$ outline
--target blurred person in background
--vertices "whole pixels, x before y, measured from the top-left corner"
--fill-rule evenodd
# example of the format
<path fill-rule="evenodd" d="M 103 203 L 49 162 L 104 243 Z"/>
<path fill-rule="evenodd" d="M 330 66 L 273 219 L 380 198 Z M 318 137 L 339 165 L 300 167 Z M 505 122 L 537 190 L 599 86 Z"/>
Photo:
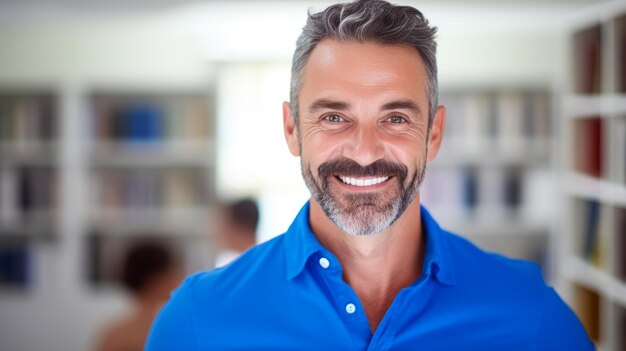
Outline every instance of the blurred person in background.
<path fill-rule="evenodd" d="M 259 211 L 256 201 L 250 198 L 246 198 L 240 200 L 228 203 L 221 206 L 217 220 L 217 236 L 219 249 L 215 263 L 216 267 L 221 267 L 233 261 L 248 249 L 256 244 L 256 234 L 259 218 Z"/>
<path fill-rule="evenodd" d="M 227 267 L 193 275 L 177 289 L 154 323 L 146 350 L 427 350 L 588 351 L 594 348 L 574 313 L 544 281 L 537 265 L 484 251 L 463 238 L 443 229 L 420 203 L 419 188 L 424 177 L 426 164 L 434 160 L 440 148 L 445 125 L 445 108 L 438 105 L 435 30 L 418 10 L 378 0 L 363 0 L 330 6 L 320 13 L 310 14 L 297 43 L 292 65 L 291 102 L 283 102 L 283 126 L 290 153 L 300 158 L 302 174 L 311 196 L 286 233 L 253 248 Z M 271 155 L 263 155 L 271 165 Z"/>
<path fill-rule="evenodd" d="M 154 243 L 149 244 L 139 244 L 130 249 L 124 261 L 122 271 L 122 281 L 126 289 L 132 294 L 133 302 L 130 310 L 123 316 L 114 321 L 103 330 L 95 347 L 95 351 L 139 351 L 144 349 L 145 342 L 151 323 L 158 312 L 169 297 L 170 293 L 180 282 L 183 276 L 182 269 L 166 246 Z"/>

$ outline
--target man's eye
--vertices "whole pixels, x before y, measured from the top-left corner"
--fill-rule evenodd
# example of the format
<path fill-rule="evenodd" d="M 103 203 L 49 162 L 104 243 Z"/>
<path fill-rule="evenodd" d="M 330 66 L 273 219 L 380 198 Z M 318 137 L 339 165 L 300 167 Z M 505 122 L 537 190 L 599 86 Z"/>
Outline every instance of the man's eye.
<path fill-rule="evenodd" d="M 330 122 L 342 122 L 345 120 L 339 115 L 335 114 L 331 114 L 324 117 L 324 119 Z"/>
<path fill-rule="evenodd" d="M 397 123 L 395 124 L 404 123 L 406 122 L 406 119 L 403 117 L 399 116 L 392 116 L 387 120 L 391 123 Z"/>

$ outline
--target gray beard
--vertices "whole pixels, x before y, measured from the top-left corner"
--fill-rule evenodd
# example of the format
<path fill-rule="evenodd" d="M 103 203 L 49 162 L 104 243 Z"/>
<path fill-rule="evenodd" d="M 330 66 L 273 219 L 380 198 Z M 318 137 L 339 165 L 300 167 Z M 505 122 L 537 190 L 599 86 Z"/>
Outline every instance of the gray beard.
<path fill-rule="evenodd" d="M 322 179 L 321 183 L 314 178 L 309 165 L 304 165 L 301 160 L 301 167 L 304 180 L 310 192 L 331 221 L 343 231 L 349 234 L 358 236 L 371 235 L 382 232 L 390 226 L 401 216 L 417 195 L 425 174 L 426 166 L 425 162 L 417 169 L 409 183 L 405 186 L 399 181 L 398 186 L 391 194 L 379 192 L 360 194 L 348 194 L 342 195 L 334 194 L 329 190 L 328 179 Z M 347 202 L 347 206 L 342 204 L 338 196 L 342 196 L 342 200 Z"/>

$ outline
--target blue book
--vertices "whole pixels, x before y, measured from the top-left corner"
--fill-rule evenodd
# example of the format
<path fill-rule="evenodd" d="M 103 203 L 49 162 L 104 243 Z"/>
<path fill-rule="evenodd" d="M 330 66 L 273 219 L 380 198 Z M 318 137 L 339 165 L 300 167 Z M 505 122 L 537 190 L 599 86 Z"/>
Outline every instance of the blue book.
<path fill-rule="evenodd" d="M 598 229 L 601 205 L 598 201 L 592 200 L 586 202 L 586 212 L 585 216 L 586 220 L 586 225 L 584 235 L 583 258 L 589 261 L 591 261 L 595 252 L 597 248 Z"/>
<path fill-rule="evenodd" d="M 476 169 L 469 167 L 464 170 L 463 183 L 463 202 L 466 208 L 471 211 L 475 210 L 478 204 L 478 177 Z"/>
<path fill-rule="evenodd" d="M 30 259 L 28 249 L 26 246 L 11 246 L 13 247 L 0 248 L 0 286 L 23 288 L 27 288 L 29 284 Z"/>
<path fill-rule="evenodd" d="M 128 107 L 125 111 L 124 115 L 125 121 L 125 138 L 134 141 L 150 141 L 162 139 L 163 133 L 163 120 L 161 110 L 156 106 L 149 104 L 135 104 Z"/>

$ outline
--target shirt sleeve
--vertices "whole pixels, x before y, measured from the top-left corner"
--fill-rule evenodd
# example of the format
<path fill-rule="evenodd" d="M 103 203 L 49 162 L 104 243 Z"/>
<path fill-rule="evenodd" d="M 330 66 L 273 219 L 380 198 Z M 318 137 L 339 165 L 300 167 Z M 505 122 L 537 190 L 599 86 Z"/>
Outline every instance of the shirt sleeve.
<path fill-rule="evenodd" d="M 171 298 L 162 309 L 154 321 L 147 339 L 145 347 L 145 351 L 195 350 L 198 350 L 191 313 L 191 302 L 190 289 L 192 288 L 185 283 L 172 294 Z"/>
<path fill-rule="evenodd" d="M 595 350 L 594 344 L 589 339 L 581 323 L 571 309 L 566 305 L 552 288 L 547 288 L 544 297 L 544 308 L 542 318 L 539 327 L 539 338 L 537 347 L 537 351 L 561 350 L 578 351 L 591 351 Z"/>

